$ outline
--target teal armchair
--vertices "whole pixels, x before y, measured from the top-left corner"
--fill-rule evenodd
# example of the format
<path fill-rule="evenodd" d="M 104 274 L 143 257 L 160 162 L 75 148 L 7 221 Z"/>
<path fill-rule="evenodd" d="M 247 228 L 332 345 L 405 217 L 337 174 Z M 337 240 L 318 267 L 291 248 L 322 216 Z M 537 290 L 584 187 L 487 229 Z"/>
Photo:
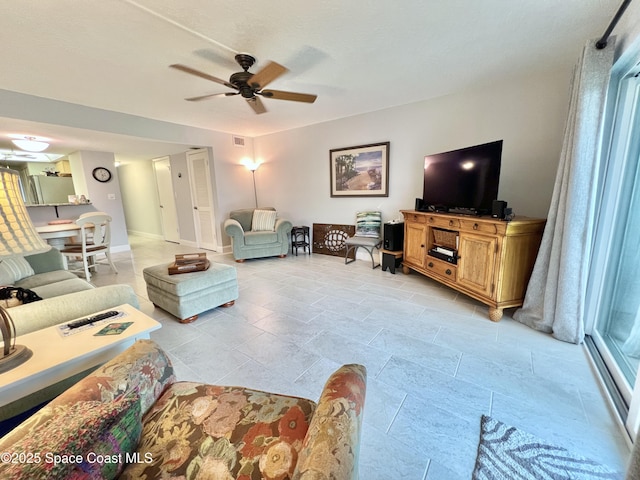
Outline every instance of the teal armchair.
<path fill-rule="evenodd" d="M 229 217 L 224 224 L 224 229 L 226 233 L 232 240 L 233 255 L 237 262 L 242 262 L 247 259 L 268 257 L 275 256 L 284 257 L 288 254 L 289 244 L 288 236 L 292 228 L 292 222 L 281 218 L 277 218 L 275 209 L 270 207 L 255 208 L 230 211 Z"/>

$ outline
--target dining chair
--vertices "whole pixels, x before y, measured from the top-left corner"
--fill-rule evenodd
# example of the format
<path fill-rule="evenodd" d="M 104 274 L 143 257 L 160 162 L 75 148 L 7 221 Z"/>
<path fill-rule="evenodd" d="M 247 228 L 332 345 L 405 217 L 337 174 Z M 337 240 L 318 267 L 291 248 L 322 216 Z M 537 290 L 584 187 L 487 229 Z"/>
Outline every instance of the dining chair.
<path fill-rule="evenodd" d="M 109 265 L 114 273 L 118 273 L 110 254 L 110 243 L 111 237 L 110 230 L 111 216 L 103 212 L 90 212 L 81 215 L 75 222 L 80 228 L 80 239 L 79 243 L 67 243 L 61 251 L 64 255 L 68 257 L 70 262 L 82 263 L 82 268 L 73 269 L 71 267 L 69 271 L 78 272 L 84 272 L 86 281 L 90 281 L 91 276 L 90 269 L 94 269 L 99 265 Z M 98 261 L 98 255 L 105 255 L 106 261 Z"/>

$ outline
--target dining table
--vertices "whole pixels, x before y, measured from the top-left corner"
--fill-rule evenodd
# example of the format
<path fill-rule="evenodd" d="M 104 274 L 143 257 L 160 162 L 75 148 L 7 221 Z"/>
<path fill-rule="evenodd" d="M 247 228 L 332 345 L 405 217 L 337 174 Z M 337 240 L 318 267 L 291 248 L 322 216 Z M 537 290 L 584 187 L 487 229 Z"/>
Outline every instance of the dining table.
<path fill-rule="evenodd" d="M 51 246 L 60 250 L 63 248 L 67 240 L 80 235 L 81 227 L 72 222 L 70 223 L 51 224 L 34 227 L 36 230 L 43 239 Z"/>

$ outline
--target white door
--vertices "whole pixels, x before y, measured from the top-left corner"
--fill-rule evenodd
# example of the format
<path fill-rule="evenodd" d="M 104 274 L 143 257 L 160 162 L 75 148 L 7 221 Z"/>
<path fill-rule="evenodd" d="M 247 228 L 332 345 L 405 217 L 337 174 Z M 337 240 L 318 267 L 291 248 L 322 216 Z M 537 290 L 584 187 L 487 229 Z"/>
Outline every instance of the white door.
<path fill-rule="evenodd" d="M 170 157 L 164 157 L 153 161 L 153 165 L 155 174 L 158 194 L 160 205 L 164 240 L 171 242 L 179 243 L 180 238 L 177 212 L 171 175 Z"/>
<path fill-rule="evenodd" d="M 194 213 L 194 219 L 196 234 L 196 241 L 198 247 L 212 250 L 216 249 L 215 216 L 214 214 L 211 175 L 210 175 L 208 154 L 206 150 L 201 150 L 194 152 L 189 152 L 187 156 L 190 178 L 192 202 Z"/>

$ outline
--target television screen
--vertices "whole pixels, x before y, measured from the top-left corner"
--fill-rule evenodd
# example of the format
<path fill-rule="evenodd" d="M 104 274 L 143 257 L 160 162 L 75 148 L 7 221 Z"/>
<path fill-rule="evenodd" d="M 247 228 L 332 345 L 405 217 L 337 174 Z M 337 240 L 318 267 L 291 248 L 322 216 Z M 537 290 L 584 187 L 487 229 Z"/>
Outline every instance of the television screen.
<path fill-rule="evenodd" d="M 429 210 L 466 213 L 485 214 L 490 212 L 493 200 L 497 199 L 501 162 L 502 140 L 452 151 L 426 156 L 424 163 L 424 177 L 423 204 Z"/>

